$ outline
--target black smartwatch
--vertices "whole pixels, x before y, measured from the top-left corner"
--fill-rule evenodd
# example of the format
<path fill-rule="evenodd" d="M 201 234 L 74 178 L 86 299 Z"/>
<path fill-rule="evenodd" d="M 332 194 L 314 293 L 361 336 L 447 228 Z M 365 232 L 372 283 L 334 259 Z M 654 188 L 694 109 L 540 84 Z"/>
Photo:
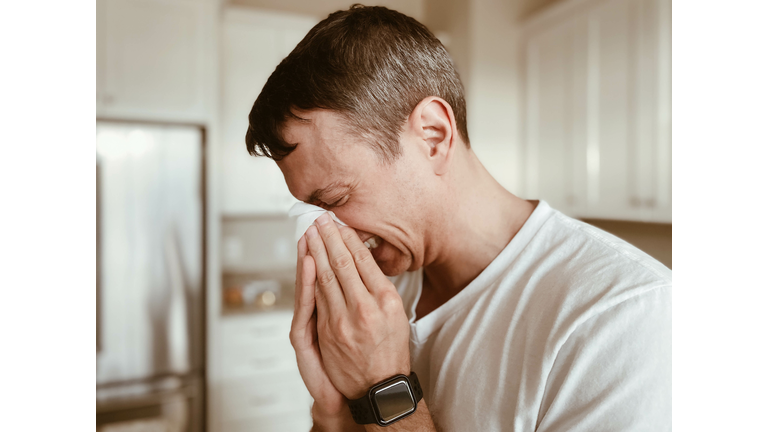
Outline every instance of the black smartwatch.
<path fill-rule="evenodd" d="M 412 414 L 416 411 L 417 406 L 423 395 L 417 376 L 413 371 L 409 376 L 400 374 L 392 377 L 373 386 L 364 397 L 349 402 L 349 407 L 353 418 L 357 424 L 377 424 L 381 426 L 387 426 Z"/>

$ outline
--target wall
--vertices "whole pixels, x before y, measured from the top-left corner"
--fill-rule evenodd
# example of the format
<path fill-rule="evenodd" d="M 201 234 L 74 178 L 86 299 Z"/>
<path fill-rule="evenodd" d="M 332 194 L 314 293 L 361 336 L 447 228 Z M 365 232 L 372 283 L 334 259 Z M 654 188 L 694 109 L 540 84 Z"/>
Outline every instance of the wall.
<path fill-rule="evenodd" d="M 521 94 L 518 83 L 521 73 L 517 31 L 521 20 L 560 0 L 381 0 L 377 1 L 361 1 L 362 4 L 386 6 L 412 16 L 426 25 L 447 46 L 465 86 L 468 114 L 468 126 L 473 149 L 491 174 L 506 188 L 514 193 L 522 193 L 523 179 L 521 171 L 523 160 L 520 115 Z M 330 12 L 349 7 L 351 0 L 230 0 L 231 4 L 298 13 L 324 18 Z"/>
<path fill-rule="evenodd" d="M 517 195 L 522 191 L 522 136 L 520 119 L 521 97 L 519 86 L 521 68 L 518 54 L 517 11 L 521 1 L 487 0 L 473 0 L 470 5 L 469 17 L 471 64 L 467 84 L 470 136 L 477 155 L 492 175 L 506 188 Z"/>
<path fill-rule="evenodd" d="M 469 13 L 470 0 L 425 0 L 424 5 L 424 18 L 422 23 L 428 27 L 441 41 L 448 51 L 452 58 L 455 66 L 465 86 L 468 78 L 471 58 L 470 53 L 469 22 L 467 18 Z"/>
<path fill-rule="evenodd" d="M 542 11 L 552 5 L 563 0 L 527 0 L 525 1 L 518 1 L 519 5 L 517 9 L 517 13 L 518 19 L 523 20 L 532 16 Z"/>
<path fill-rule="evenodd" d="M 467 101 L 469 134 L 473 149 L 485 166 L 502 185 L 513 193 L 520 194 L 523 188 L 523 138 L 520 117 L 522 98 L 520 83 L 522 58 L 518 33 L 522 20 L 561 0 L 424 0 L 424 23 L 439 37 L 448 41 L 447 47 L 452 56 L 464 83 Z"/>
<path fill-rule="evenodd" d="M 346 9 L 351 5 L 355 3 L 383 6 L 399 11 L 416 19 L 421 21 L 423 17 L 424 0 L 389 0 L 367 1 L 343 0 L 325 0 L 321 1 L 305 0 L 231 0 L 230 4 L 297 13 L 316 16 L 321 19 L 326 17 L 330 13 L 342 9 Z"/>
<path fill-rule="evenodd" d="M 648 223 L 592 219 L 585 219 L 584 221 L 616 236 L 632 244 L 671 269 L 672 267 L 672 224 Z"/>

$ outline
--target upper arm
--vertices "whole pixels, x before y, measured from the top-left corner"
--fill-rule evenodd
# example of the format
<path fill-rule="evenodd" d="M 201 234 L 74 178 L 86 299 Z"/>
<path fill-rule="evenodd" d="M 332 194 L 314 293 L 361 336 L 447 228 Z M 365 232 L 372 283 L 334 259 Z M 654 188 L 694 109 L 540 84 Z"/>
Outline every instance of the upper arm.
<path fill-rule="evenodd" d="M 624 301 L 582 323 L 569 337 L 559 351 L 549 375 L 537 420 L 537 431 L 547 432 L 610 431 L 663 431 L 671 429 L 671 287 L 662 287 L 644 293 Z"/>

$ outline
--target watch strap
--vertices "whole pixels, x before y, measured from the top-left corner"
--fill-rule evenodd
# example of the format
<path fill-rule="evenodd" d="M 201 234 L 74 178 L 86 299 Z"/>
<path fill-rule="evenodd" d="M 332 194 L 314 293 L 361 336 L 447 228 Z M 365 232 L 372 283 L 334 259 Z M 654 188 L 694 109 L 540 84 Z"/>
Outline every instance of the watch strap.
<path fill-rule="evenodd" d="M 349 401 L 348 405 L 354 421 L 358 424 L 376 424 L 377 422 L 376 416 L 368 395 L 368 394 L 358 399 Z"/>
<path fill-rule="evenodd" d="M 423 392 L 418 379 L 415 372 L 411 372 L 411 374 L 407 377 L 414 395 L 416 406 L 420 402 L 423 396 Z"/>
<path fill-rule="evenodd" d="M 369 391 L 364 397 L 349 401 L 348 405 L 354 421 L 358 424 L 376 424 L 378 423 Z M 411 372 L 406 378 L 408 382 L 414 398 L 415 404 L 417 406 L 423 396 L 423 392 L 415 372 Z"/>

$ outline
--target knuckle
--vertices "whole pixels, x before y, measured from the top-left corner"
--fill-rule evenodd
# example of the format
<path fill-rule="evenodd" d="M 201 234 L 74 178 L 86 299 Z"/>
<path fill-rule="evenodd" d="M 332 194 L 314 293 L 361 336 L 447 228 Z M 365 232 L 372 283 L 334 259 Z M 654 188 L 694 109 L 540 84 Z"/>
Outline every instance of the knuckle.
<path fill-rule="evenodd" d="M 386 291 L 381 294 L 380 299 L 383 309 L 390 311 L 398 310 L 403 308 L 402 304 L 402 300 L 399 295 L 395 292 L 390 291 Z"/>
<path fill-rule="evenodd" d="M 347 254 L 337 257 L 332 260 L 334 268 L 338 269 L 340 270 L 349 268 L 351 266 L 352 262 L 349 256 Z"/>
<path fill-rule="evenodd" d="M 331 285 L 335 278 L 335 274 L 330 270 L 326 270 L 321 272 L 318 276 L 318 281 L 321 285 L 326 286 L 327 286 Z"/>
<path fill-rule="evenodd" d="M 328 242 L 332 242 L 341 240 L 340 234 L 338 230 L 329 230 L 325 233 L 324 237 L 327 243 Z"/>
<path fill-rule="evenodd" d="M 332 325 L 333 332 L 338 340 L 343 342 L 351 339 L 351 326 L 348 320 L 342 317 L 335 319 Z"/>
<path fill-rule="evenodd" d="M 312 308 L 316 305 L 314 299 L 310 299 L 302 298 L 304 299 L 300 299 L 299 304 L 301 308 L 306 309 Z"/>
<path fill-rule="evenodd" d="M 345 242 L 353 242 L 356 238 L 358 241 L 360 240 L 358 235 L 356 231 L 353 229 L 347 226 L 340 228 L 340 234 L 342 238 Z"/>
<path fill-rule="evenodd" d="M 372 258 L 372 256 L 369 250 L 364 248 L 363 248 L 354 252 L 354 259 L 356 263 L 361 264 L 365 263 Z"/>

